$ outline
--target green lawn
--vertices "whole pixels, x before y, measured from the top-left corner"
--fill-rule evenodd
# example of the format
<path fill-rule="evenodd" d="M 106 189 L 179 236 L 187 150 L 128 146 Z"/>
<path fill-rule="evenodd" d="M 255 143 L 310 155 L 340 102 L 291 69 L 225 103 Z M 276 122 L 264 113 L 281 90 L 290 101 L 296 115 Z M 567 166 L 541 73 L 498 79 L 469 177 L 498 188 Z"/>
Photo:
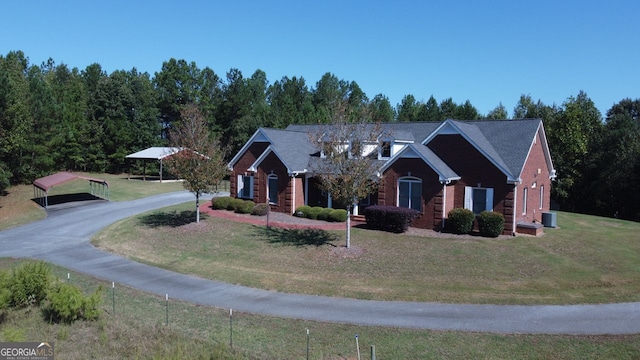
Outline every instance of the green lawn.
<path fill-rule="evenodd" d="M 191 204 L 153 212 L 120 222 L 102 232 L 95 240 L 103 246 L 161 266 L 230 282 L 271 289 L 367 298 L 484 303 L 573 303 L 638 301 L 640 264 L 637 259 L 640 224 L 567 213 L 558 213 L 559 229 L 546 229 L 546 235 L 540 238 L 522 237 L 503 239 L 422 238 L 354 229 L 353 250 L 345 251 L 341 232 L 334 233 L 267 230 L 262 228 L 207 218 L 200 224 L 189 223 Z M 116 314 L 112 313 L 111 284 L 71 272 L 71 282 L 91 291 L 101 283 L 104 287 L 104 317 L 96 323 L 81 322 L 71 325 L 45 324 L 38 311 L 31 309 L 9 313 L 0 323 L 0 341 L 56 341 L 57 357 L 68 359 L 101 358 L 208 358 L 210 354 L 222 354 L 210 358 L 277 359 L 303 359 L 306 354 L 306 329 L 310 329 L 310 359 L 356 359 L 354 335 L 358 333 L 362 359 L 368 359 L 370 346 L 375 345 L 378 359 L 610 359 L 640 359 L 640 335 L 620 336 L 563 336 L 443 332 L 333 324 L 277 318 L 234 312 L 234 351 L 228 353 L 229 329 L 228 309 L 209 308 L 171 301 L 169 306 L 170 326 L 165 325 L 165 299 L 116 285 Z M 33 189 L 27 186 L 9 189 L 9 194 L 0 198 L 0 228 L 33 220 L 45 214 L 30 200 Z M 141 181 L 127 181 L 125 175 L 108 180 L 112 187 L 111 200 L 120 200 L 180 189 L 179 183 L 144 183 L 145 189 L 134 189 Z M 42 214 L 16 222 L 15 209 L 32 209 Z M 59 277 L 66 280 L 67 269 L 54 268 Z M 0 268 L 13 265 L 14 260 L 0 259 Z M 146 186 L 155 188 L 150 194 Z"/>
<path fill-rule="evenodd" d="M 0 323 L 0 341 L 55 341 L 56 359 L 120 359 L 125 358 L 148 359 L 302 359 L 306 358 L 306 328 L 310 331 L 310 359 L 357 359 L 357 353 L 354 336 L 358 334 L 362 359 L 370 359 L 370 347 L 375 345 L 377 359 L 636 359 L 640 357 L 640 335 L 618 336 L 579 336 L 496 334 L 430 331 L 379 327 L 366 327 L 277 318 L 243 313 L 234 311 L 233 324 L 233 351 L 229 351 L 230 326 L 228 309 L 211 308 L 169 301 L 169 326 L 165 326 L 166 310 L 164 298 L 143 293 L 116 284 L 115 298 L 110 284 L 71 271 L 69 281 L 85 289 L 86 293 L 93 292 L 99 284 L 104 287 L 103 305 L 104 315 L 96 322 L 78 322 L 71 325 L 47 324 L 38 310 L 32 308 L 10 312 Z M 68 270 L 54 266 L 54 271 L 59 279 L 66 281 Z M 15 260 L 0 259 L 0 269 L 15 266 Z M 112 312 L 114 299 L 116 314 Z"/>
<path fill-rule="evenodd" d="M 278 291 L 365 299 L 444 302 L 451 303 L 530 304 L 566 304 L 640 301 L 640 243 L 637 238 L 640 228 L 638 223 L 558 212 L 559 229 L 547 229 L 543 237 L 518 237 L 493 239 L 476 237 L 423 237 L 393 234 L 356 228 L 352 233 L 352 249 L 343 248 L 342 232 L 307 231 L 271 229 L 209 217 L 197 224 L 180 219 L 192 219 L 188 204 L 145 214 L 119 222 L 99 233 L 93 241 L 97 246 L 139 261 L 180 272 L 247 286 Z"/>
<path fill-rule="evenodd" d="M 19 185 L 10 187 L 5 194 L 0 195 L 0 230 L 28 223 L 45 217 L 47 212 L 33 200 L 34 194 L 33 185 Z M 109 183 L 109 200 L 114 201 L 120 201 L 131 200 L 164 193 L 184 190 L 182 183 L 178 182 L 167 181 L 160 183 L 156 181 L 142 181 L 140 177 L 132 177 L 130 181 L 127 174 L 77 173 L 83 175 L 105 180 Z M 81 194 L 90 192 L 89 181 L 77 179 L 52 188 L 49 193 L 50 198 L 66 194 Z M 228 190 L 228 180 L 221 185 L 221 190 Z"/>

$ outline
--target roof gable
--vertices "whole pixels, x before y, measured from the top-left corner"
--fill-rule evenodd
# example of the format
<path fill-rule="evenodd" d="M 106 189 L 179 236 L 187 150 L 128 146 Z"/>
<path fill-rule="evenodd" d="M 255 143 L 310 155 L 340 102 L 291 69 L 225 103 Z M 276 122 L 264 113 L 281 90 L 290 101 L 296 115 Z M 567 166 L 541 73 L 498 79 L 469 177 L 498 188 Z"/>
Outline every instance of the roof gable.
<path fill-rule="evenodd" d="M 268 137 L 264 134 L 263 128 L 258 128 L 250 138 L 240 150 L 236 154 L 230 161 L 227 168 L 232 169 L 242 156 L 249 148 L 253 143 L 258 142 L 271 142 Z"/>
<path fill-rule="evenodd" d="M 307 134 L 303 132 L 264 128 L 259 128 L 243 147 L 229 163 L 229 168 L 233 168 L 238 161 L 253 143 L 260 142 L 266 142 L 270 144 L 249 169 L 255 169 L 266 157 L 269 153 L 273 152 L 280 160 L 287 169 L 288 173 L 302 173 L 307 171 L 310 156 L 317 151 L 314 145 L 310 142 Z"/>
<path fill-rule="evenodd" d="M 406 145 L 380 168 L 379 173 L 382 174 L 391 167 L 398 159 L 405 158 L 418 158 L 424 161 L 438 175 L 441 182 L 449 182 L 455 180 L 459 180 L 460 176 L 456 173 L 430 149 L 428 147 L 411 143 Z"/>
<path fill-rule="evenodd" d="M 422 142 L 426 145 L 438 135 L 451 134 L 459 134 L 474 147 L 503 173 L 509 182 L 519 181 L 520 175 L 524 167 L 527 157 L 541 121 L 540 119 L 469 121 L 459 121 L 448 119 Z"/>

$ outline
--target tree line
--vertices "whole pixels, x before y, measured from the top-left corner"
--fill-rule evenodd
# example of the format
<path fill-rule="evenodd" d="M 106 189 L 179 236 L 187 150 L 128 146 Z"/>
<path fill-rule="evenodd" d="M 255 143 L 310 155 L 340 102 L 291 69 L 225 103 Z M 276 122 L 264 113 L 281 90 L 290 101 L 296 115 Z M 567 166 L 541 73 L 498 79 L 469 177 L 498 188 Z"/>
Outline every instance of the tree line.
<path fill-rule="evenodd" d="M 487 114 L 481 114 L 468 100 L 459 104 L 449 98 L 438 101 L 432 96 L 423 101 L 410 94 L 404 96 L 399 104 L 393 106 L 385 95 L 379 94 L 369 98 L 356 82 L 340 79 L 328 71 L 312 86 L 302 77 L 284 77 L 270 84 L 264 71 L 258 69 L 248 78 L 240 70 L 231 68 L 222 78 L 209 67 L 199 68 L 195 62 L 173 59 L 163 62 L 161 69 L 153 75 L 135 70 L 115 70 L 109 74 L 96 62 L 82 70 L 49 60 L 39 65 L 31 64 L 23 51 L 12 51 L 0 58 L 0 192 L 12 184 L 26 183 L 60 170 L 119 173 L 127 171 L 125 155 L 152 146 L 166 146 L 171 129 L 181 121 L 181 112 L 187 104 L 196 104 L 205 117 L 211 133 L 215 134 L 229 158 L 245 143 L 258 127 L 284 128 L 290 124 L 330 123 L 337 104 L 348 107 L 349 114 L 366 114 L 373 122 L 440 121 L 449 118 L 465 120 L 510 118 L 508 110 L 500 103 Z M 511 118 L 542 118 L 558 177 L 552 191 L 552 198 L 565 210 L 640 220 L 640 99 L 622 99 L 611 107 L 603 117 L 586 93 L 580 91 L 577 95 L 568 97 L 561 105 L 547 104 L 522 94 L 512 113 Z"/>

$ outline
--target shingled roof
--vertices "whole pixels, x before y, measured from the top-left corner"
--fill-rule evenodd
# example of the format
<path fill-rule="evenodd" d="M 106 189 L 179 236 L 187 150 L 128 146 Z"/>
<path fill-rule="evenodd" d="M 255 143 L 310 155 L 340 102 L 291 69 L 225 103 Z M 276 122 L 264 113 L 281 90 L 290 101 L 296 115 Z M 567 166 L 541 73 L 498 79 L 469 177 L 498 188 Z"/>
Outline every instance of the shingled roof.
<path fill-rule="evenodd" d="M 459 176 L 434 153 L 425 146 L 416 146 L 420 144 L 427 145 L 430 140 L 442 133 L 456 133 L 461 135 L 502 171 L 509 181 L 517 181 L 521 174 L 533 141 L 542 124 L 541 119 L 493 120 L 462 121 L 449 119 L 441 122 L 387 123 L 380 124 L 381 136 L 388 136 L 399 142 L 414 144 L 411 148 L 437 172 L 442 179 L 454 179 Z M 331 126 L 327 124 L 310 125 L 306 124 L 293 124 L 283 130 L 264 128 L 259 128 L 249 141 L 229 164 L 230 169 L 253 141 L 269 143 L 268 151 L 274 152 L 291 173 L 312 171 L 315 167 L 320 149 L 310 138 L 310 134 L 321 132 L 323 127 Z M 380 163 L 382 169 L 395 161 L 395 157 Z"/>

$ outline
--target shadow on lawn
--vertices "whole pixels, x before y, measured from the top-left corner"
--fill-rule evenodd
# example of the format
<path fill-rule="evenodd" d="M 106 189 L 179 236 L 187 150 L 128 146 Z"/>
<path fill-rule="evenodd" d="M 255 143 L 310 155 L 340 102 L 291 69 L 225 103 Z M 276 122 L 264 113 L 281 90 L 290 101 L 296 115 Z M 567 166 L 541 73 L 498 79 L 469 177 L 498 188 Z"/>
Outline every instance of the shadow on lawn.
<path fill-rule="evenodd" d="M 318 247 L 324 245 L 336 246 L 331 241 L 337 240 L 337 236 L 324 230 L 316 229 L 287 229 L 271 227 L 269 228 L 255 226 L 258 236 L 266 238 L 269 243 L 297 246 L 303 246 L 312 245 Z"/>
<path fill-rule="evenodd" d="M 177 227 L 189 224 L 196 221 L 196 210 L 185 210 L 180 212 L 175 211 L 169 212 L 160 212 L 147 215 L 141 217 L 140 222 L 144 225 L 151 227 L 159 227 L 164 226 Z M 207 218 L 206 214 L 200 213 L 201 220 Z"/>

